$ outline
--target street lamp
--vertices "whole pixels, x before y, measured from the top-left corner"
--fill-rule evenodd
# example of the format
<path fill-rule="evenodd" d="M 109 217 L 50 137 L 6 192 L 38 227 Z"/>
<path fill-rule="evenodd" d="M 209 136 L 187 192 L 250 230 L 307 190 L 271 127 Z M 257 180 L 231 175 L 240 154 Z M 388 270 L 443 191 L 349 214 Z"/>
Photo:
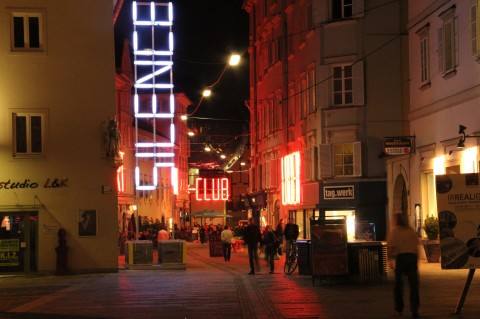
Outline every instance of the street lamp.
<path fill-rule="evenodd" d="M 465 133 L 465 129 L 466 131 L 467 127 L 463 125 L 459 125 L 459 131 L 458 133 L 463 135 L 459 140 L 457 144 L 457 148 L 461 149 L 465 148 L 465 139 L 468 138 L 480 138 L 480 136 L 476 135 L 466 135 Z"/>
<path fill-rule="evenodd" d="M 187 116 L 191 116 L 195 114 L 199 107 L 204 97 L 208 97 L 212 94 L 211 89 L 220 82 L 228 66 L 235 66 L 239 64 L 241 57 L 239 54 L 231 54 L 229 61 L 224 67 L 221 73 L 215 82 L 207 87 L 203 92 L 201 97 L 197 105 L 192 113 Z"/>

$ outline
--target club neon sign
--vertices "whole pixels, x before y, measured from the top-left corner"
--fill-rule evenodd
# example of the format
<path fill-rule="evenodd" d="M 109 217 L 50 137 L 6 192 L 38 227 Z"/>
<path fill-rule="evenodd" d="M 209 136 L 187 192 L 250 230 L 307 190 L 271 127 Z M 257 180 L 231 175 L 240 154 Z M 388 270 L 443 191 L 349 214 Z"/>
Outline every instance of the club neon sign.
<path fill-rule="evenodd" d="M 173 89 L 173 34 L 172 30 L 173 22 L 173 3 L 141 2 L 133 1 L 132 6 L 133 34 L 133 47 L 135 79 L 134 90 L 135 144 L 136 165 L 135 170 L 135 186 L 137 190 L 155 190 L 158 186 L 157 167 L 174 167 L 175 126 L 173 122 L 175 109 Z M 153 175 L 152 185 L 140 185 L 140 175 L 139 158 L 153 159 L 152 177 Z M 152 129 L 148 134 L 148 141 L 139 142 L 138 120 L 146 119 L 151 121 Z M 170 131 L 166 141 L 157 142 L 157 121 L 168 121 Z M 166 109 L 161 111 L 157 104 L 157 94 L 166 93 L 170 96 Z M 139 94 L 150 96 L 150 101 L 139 98 Z"/>
<path fill-rule="evenodd" d="M 197 178 L 195 182 L 196 190 L 195 188 L 196 200 L 199 201 L 218 201 L 222 200 L 224 201 L 229 199 L 229 178 Z"/>
<path fill-rule="evenodd" d="M 292 205 L 301 203 L 300 192 L 300 152 L 297 151 L 285 156 L 281 159 L 282 187 L 282 205 Z"/>

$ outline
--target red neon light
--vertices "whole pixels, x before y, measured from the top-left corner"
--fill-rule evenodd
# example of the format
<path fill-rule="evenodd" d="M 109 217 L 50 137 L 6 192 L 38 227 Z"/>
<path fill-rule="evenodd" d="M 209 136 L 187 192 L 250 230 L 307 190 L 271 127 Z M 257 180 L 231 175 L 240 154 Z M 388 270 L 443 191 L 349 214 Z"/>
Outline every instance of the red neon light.
<path fill-rule="evenodd" d="M 196 200 L 199 201 L 203 201 L 203 200 L 207 201 L 211 200 L 215 201 L 224 200 L 228 200 L 229 196 L 229 182 L 228 178 L 197 178 L 195 182 L 196 187 L 195 191 L 196 195 Z"/>

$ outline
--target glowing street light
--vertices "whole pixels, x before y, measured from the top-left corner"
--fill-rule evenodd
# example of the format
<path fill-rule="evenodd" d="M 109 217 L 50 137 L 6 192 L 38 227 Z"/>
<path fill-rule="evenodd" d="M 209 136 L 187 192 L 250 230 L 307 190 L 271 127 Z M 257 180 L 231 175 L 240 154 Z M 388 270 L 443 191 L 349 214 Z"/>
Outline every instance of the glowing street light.
<path fill-rule="evenodd" d="M 235 66 L 239 64 L 241 58 L 239 54 L 233 54 L 230 56 L 229 65 L 231 66 Z"/>
<path fill-rule="evenodd" d="M 230 57 L 229 62 L 230 63 L 226 64 L 217 80 L 203 91 L 202 95 L 194 111 L 190 114 L 187 116 L 191 116 L 195 114 L 199 107 L 204 97 L 208 97 L 212 94 L 211 89 L 220 82 L 228 66 L 235 66 L 239 64 L 241 57 L 239 54 L 232 54 Z"/>

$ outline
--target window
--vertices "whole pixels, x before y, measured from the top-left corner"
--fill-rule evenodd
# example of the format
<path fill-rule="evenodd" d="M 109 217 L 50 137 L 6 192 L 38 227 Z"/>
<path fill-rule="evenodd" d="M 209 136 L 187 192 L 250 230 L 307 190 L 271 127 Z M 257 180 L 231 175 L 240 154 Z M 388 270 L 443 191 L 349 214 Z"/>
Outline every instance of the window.
<path fill-rule="evenodd" d="M 43 30 L 43 24 L 42 13 L 36 12 L 12 12 L 11 17 L 11 47 L 12 51 L 43 51 L 44 47 Z"/>
<path fill-rule="evenodd" d="M 334 65 L 331 69 L 331 101 L 330 103 L 335 106 L 354 105 L 364 105 L 364 95 L 363 62 L 360 61 L 353 64 Z"/>
<path fill-rule="evenodd" d="M 45 114 L 39 113 L 13 113 L 13 138 L 14 142 L 13 147 L 13 153 L 14 157 L 23 156 L 31 156 L 42 155 L 44 152 L 44 140 L 45 136 L 44 132 L 45 122 Z"/>
<path fill-rule="evenodd" d="M 342 66 L 337 66 L 333 67 L 333 105 L 345 105 L 353 103 L 353 80 L 352 65 L 344 65 Z"/>
<path fill-rule="evenodd" d="M 353 144 L 335 144 L 334 147 L 334 172 L 336 176 L 349 176 L 353 175 L 354 162 L 353 159 Z"/>
<path fill-rule="evenodd" d="M 333 0 L 332 3 L 332 18 L 335 19 L 340 19 L 350 17 L 352 17 L 353 13 L 353 0 Z"/>
<path fill-rule="evenodd" d="M 439 31 L 438 40 L 439 70 L 444 74 L 454 71 L 456 64 L 456 51 L 457 47 L 456 42 L 456 20 L 454 16 L 454 8 L 448 10 L 440 16 L 443 20 L 443 24 Z"/>

